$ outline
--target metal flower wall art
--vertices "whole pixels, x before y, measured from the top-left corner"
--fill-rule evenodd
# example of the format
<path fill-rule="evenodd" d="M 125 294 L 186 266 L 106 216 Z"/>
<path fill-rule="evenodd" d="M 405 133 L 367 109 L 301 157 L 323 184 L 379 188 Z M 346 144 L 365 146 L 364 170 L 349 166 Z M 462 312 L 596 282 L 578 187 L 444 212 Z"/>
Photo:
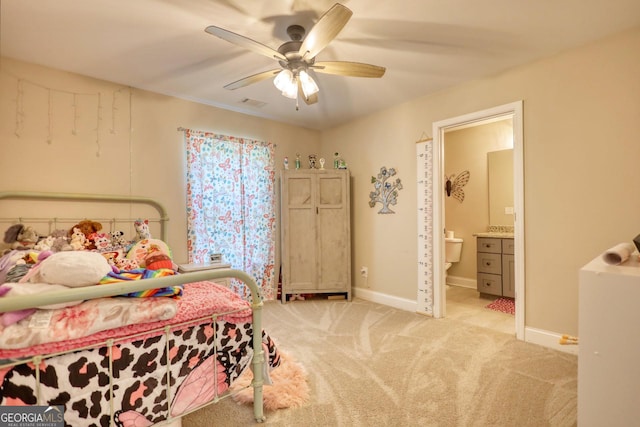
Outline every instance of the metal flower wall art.
<path fill-rule="evenodd" d="M 457 175 L 453 174 L 447 177 L 445 174 L 445 190 L 448 197 L 452 196 L 460 202 L 463 202 L 465 195 L 463 188 L 468 182 L 470 178 L 470 173 L 466 170 Z"/>
<path fill-rule="evenodd" d="M 402 184 L 400 179 L 398 178 L 391 182 L 392 177 L 396 175 L 396 171 L 393 167 L 388 169 L 384 166 L 380 168 L 380 172 L 376 177 L 372 176 L 371 181 L 374 185 L 375 191 L 370 192 L 370 198 L 369 205 L 372 209 L 377 203 L 382 203 L 382 209 L 377 212 L 380 214 L 393 214 L 395 212 L 389 208 L 389 205 L 396 205 L 397 203 L 398 191 L 402 189 Z"/>

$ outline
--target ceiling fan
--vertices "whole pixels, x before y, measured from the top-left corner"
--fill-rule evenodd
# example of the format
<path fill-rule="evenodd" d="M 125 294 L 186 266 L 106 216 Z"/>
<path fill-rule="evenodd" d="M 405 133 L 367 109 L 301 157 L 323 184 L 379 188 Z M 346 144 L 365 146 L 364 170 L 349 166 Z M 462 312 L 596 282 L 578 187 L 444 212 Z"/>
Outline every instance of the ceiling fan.
<path fill-rule="evenodd" d="M 277 50 L 246 37 L 216 26 L 209 26 L 204 30 L 210 34 L 259 54 L 272 58 L 279 62 L 280 68 L 266 71 L 246 77 L 228 84 L 223 88 L 233 90 L 274 77 L 274 84 L 286 97 L 297 100 L 299 95 L 303 98 L 306 104 L 310 105 L 317 102 L 319 88 L 309 71 L 344 76 L 379 78 L 383 76 L 386 68 L 364 63 L 340 61 L 316 61 L 316 57 L 338 34 L 350 19 L 353 12 L 337 2 L 326 12 L 319 19 L 305 36 L 305 28 L 299 25 L 290 25 L 287 29 L 287 33 L 291 39 L 279 46 Z"/>

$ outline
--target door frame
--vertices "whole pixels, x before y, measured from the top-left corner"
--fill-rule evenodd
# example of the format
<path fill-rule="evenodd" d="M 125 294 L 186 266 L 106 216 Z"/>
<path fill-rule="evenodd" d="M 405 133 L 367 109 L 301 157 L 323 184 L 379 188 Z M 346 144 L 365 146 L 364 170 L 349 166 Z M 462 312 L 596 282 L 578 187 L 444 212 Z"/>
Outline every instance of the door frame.
<path fill-rule="evenodd" d="M 433 249 L 434 253 L 433 278 L 434 289 L 433 304 L 433 316 L 437 318 L 445 317 L 446 313 L 445 273 L 444 224 L 445 213 L 444 204 L 444 135 L 445 131 L 452 128 L 481 122 L 489 119 L 501 117 L 512 117 L 513 122 L 514 188 L 514 234 L 515 256 L 515 316 L 516 338 L 524 341 L 525 323 L 525 273 L 524 186 L 523 120 L 523 100 L 439 121 L 433 123 L 433 154 L 432 159 L 434 208 L 433 215 Z"/>

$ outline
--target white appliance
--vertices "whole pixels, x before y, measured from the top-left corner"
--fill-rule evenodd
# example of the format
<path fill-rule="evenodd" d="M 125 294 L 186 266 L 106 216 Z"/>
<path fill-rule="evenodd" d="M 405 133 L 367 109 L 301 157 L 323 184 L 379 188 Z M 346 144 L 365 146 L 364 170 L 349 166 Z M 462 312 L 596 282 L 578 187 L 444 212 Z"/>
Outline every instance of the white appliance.
<path fill-rule="evenodd" d="M 636 253 L 628 261 L 619 265 L 608 265 L 599 257 L 593 260 L 582 268 L 579 275 L 579 332 L 578 385 L 578 423 L 580 427 L 623 426 L 640 425 L 640 331 L 640 264 Z"/>

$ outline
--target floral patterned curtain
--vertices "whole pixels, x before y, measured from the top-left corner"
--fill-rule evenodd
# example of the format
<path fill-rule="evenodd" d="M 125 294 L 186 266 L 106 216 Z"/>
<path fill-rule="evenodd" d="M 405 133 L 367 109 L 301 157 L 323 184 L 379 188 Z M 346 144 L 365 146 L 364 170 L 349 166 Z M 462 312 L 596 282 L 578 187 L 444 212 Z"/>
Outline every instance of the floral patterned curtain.
<path fill-rule="evenodd" d="M 223 261 L 230 264 L 232 268 L 243 270 L 254 277 L 261 290 L 263 299 L 274 299 L 275 229 L 275 192 L 274 147 L 272 143 L 185 129 L 187 152 L 187 238 L 189 263 L 201 263 L 207 261 L 210 253 L 222 253 Z M 250 297 L 250 290 L 239 281 L 233 280 L 232 289 L 245 298 Z"/>

